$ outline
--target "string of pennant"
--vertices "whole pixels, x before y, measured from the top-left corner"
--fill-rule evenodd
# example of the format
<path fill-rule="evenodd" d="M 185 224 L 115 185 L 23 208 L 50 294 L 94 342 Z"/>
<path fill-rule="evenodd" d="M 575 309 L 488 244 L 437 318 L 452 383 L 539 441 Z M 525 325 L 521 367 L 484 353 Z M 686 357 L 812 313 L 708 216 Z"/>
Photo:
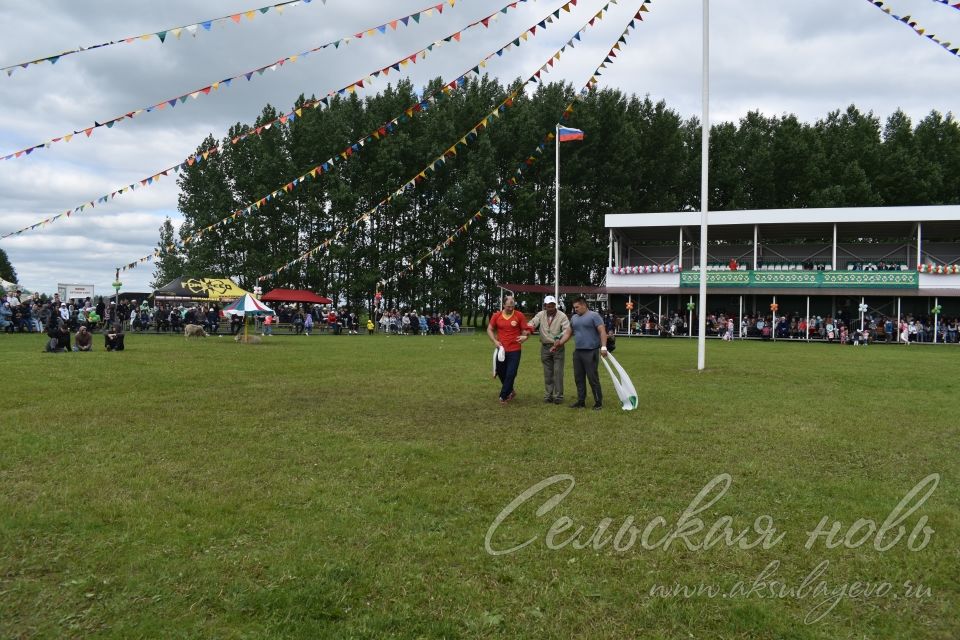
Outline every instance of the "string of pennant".
<path fill-rule="evenodd" d="M 437 173 L 449 161 L 456 157 L 460 148 L 467 146 L 479 138 L 480 134 L 496 122 L 503 113 L 514 104 L 516 98 L 528 84 L 539 82 L 542 74 L 548 73 L 568 48 L 574 48 L 574 42 L 580 40 L 581 34 L 601 20 L 611 5 L 617 4 L 619 0 L 610 0 L 595 14 L 559 49 L 532 75 L 518 85 L 503 101 L 476 124 L 453 145 L 437 156 L 412 178 L 408 180 L 374 206 L 340 229 L 332 236 L 274 271 L 259 277 L 258 282 L 266 281 L 299 264 L 329 247 L 352 228 L 365 223 L 382 208 Z"/>
<path fill-rule="evenodd" d="M 130 44 L 135 42 L 146 41 L 156 38 L 163 44 L 171 34 L 178 40 L 185 33 L 194 37 L 202 31 L 211 31 L 214 25 L 218 24 L 239 23 L 245 16 L 248 20 L 252 20 L 258 15 L 265 14 L 272 10 L 281 15 L 285 9 L 295 7 L 302 4 L 308 4 L 313 0 L 289 0 L 279 3 L 243 11 L 235 14 L 206 20 L 192 24 L 169 28 L 164 30 L 127 37 L 94 45 L 79 47 L 56 54 L 0 68 L 9 77 L 18 69 L 24 69 L 47 62 L 53 65 L 63 58 L 75 54 L 121 44 Z M 327 0 L 320 0 L 326 5 Z"/>
<path fill-rule="evenodd" d="M 501 196 L 495 193 L 482 207 L 438 244 L 421 255 L 400 271 L 388 278 L 384 278 L 377 283 L 377 290 L 397 281 L 402 277 L 415 271 L 420 264 L 440 254 L 468 232 L 474 223 L 480 220 L 489 212 L 494 212 L 501 202 Z M 619 53 L 622 45 L 626 46 L 626 39 L 638 20 L 643 21 L 642 13 L 648 11 L 645 5 L 653 0 L 644 0 L 639 9 L 605 57 L 603 61 L 595 70 L 577 98 L 580 99 L 596 85 L 597 79 Z M 547 145 L 555 140 L 555 132 L 549 131 L 531 154 L 521 161 L 507 182 L 507 190 L 517 186 L 524 171 L 541 160 Z M 575 109 L 572 101 L 564 110 L 560 119 L 560 124 L 566 123 Z"/>
<path fill-rule="evenodd" d="M 425 56 L 428 48 L 424 48 L 347 86 L 328 93 L 325 98 L 308 100 L 299 107 L 293 107 L 290 111 L 230 139 L 229 144 L 234 145 L 252 136 L 260 136 L 274 126 L 293 122 L 302 115 L 304 110 L 329 107 L 333 98 L 355 92 L 359 88 L 372 84 L 371 77 L 387 76 L 391 70 L 397 71 Z M 1 239 L 42 228 L 62 218 L 66 218 L 110 201 L 124 193 L 156 184 L 162 178 L 208 159 L 210 155 L 218 153 L 222 148 L 219 143 L 209 148 L 193 154 L 180 163 L 156 172 L 149 176 L 59 214 L 47 218 L 17 230 L 0 235 Z M 537 28 L 545 29 L 561 13 L 558 8 L 552 13 L 502 48 L 488 55 L 455 81 L 460 86 L 467 75 L 478 76 L 491 58 L 498 56 L 527 40 L 527 36 L 535 34 Z M 379 139 L 393 132 L 403 115 L 385 123 L 375 131 L 360 139 L 341 153 L 351 154 L 371 139 Z M 460 40 L 455 35 L 481 24 L 485 27 L 499 15 L 527 0 L 518 0 L 446 37 L 430 45 Z M 456 88 L 445 85 L 440 90 L 426 96 L 418 104 Z M 412 104 L 405 112 L 406 118 L 423 108 Z M 574 6 L 578 0 L 571 0 Z"/>
<path fill-rule="evenodd" d="M 948 6 L 955 9 L 960 10 L 960 3 L 954 3 L 947 0 L 933 0 L 934 2 Z"/>
<path fill-rule="evenodd" d="M 452 81 L 445 84 L 436 91 L 423 97 L 419 102 L 406 108 L 404 112 L 345 148 L 339 153 L 283 186 L 252 203 L 209 225 L 182 240 L 184 245 L 198 240 L 206 233 L 231 222 L 241 216 L 259 210 L 262 206 L 276 198 L 291 192 L 301 184 L 322 174 L 330 172 L 335 166 L 352 157 L 368 144 L 382 139 L 393 133 L 402 124 L 413 118 L 414 114 L 426 111 L 464 85 L 468 77 L 480 77 L 480 71 L 491 58 L 500 56 L 527 41 L 529 36 L 535 35 L 538 28 L 543 31 L 558 18 L 562 9 L 569 11 L 569 6 L 575 6 L 578 0 L 570 0 L 568 3 L 550 13 L 536 24 L 523 30 L 518 36 L 500 48 L 484 57 L 480 62 Z M 117 269 L 125 271 L 151 260 L 161 254 L 159 247 L 155 252 Z M 171 251 L 178 248 L 178 243 L 171 243 L 162 250 Z M 293 120 L 292 114 L 285 122 Z M 574 38 L 579 40 L 580 32 Z"/>
<path fill-rule="evenodd" d="M 956 46 L 949 42 L 941 39 L 933 33 L 928 33 L 927 29 L 918 24 L 911 16 L 900 16 L 894 13 L 892 9 L 882 0 L 868 0 L 866 1 L 878 8 L 892 18 L 908 26 L 918 35 L 934 42 L 953 55 L 960 57 L 960 46 Z M 960 10 L 960 3 L 956 4 L 934 0 L 934 1 Z"/>
<path fill-rule="evenodd" d="M 259 77 L 268 71 L 276 71 L 288 63 L 293 63 L 302 58 L 330 47 L 338 48 L 353 41 L 377 34 L 385 34 L 388 29 L 394 31 L 400 26 L 407 26 L 410 22 L 419 23 L 422 17 L 430 17 L 435 14 L 441 14 L 446 2 L 452 7 L 457 0 L 441 0 L 441 2 L 411 14 L 342 38 L 320 45 L 309 50 L 282 58 L 274 62 L 240 74 L 217 81 L 198 89 L 164 100 L 152 105 L 136 109 L 101 122 L 96 119 L 92 125 L 4 155 L 0 157 L 3 161 L 17 159 L 27 156 L 39 149 L 45 149 L 59 142 L 69 142 L 76 136 L 83 135 L 89 138 L 97 130 L 105 127 L 109 129 L 125 120 L 175 107 L 186 102 L 190 99 L 197 99 L 224 88 L 229 88 L 234 81 L 245 79 L 249 82 L 255 77 Z M 463 32 L 482 23 L 485 28 L 496 14 L 470 24 L 447 38 L 434 42 L 405 59 L 402 65 L 398 60 L 397 69 L 417 60 L 426 57 L 427 53 L 447 42 L 459 41 Z M 352 92 L 363 87 L 366 80 L 372 81 L 372 77 L 363 79 L 343 90 Z M 503 13 L 529 0 L 516 0 L 497 13 Z M 378 75 L 385 72 L 379 69 Z"/>

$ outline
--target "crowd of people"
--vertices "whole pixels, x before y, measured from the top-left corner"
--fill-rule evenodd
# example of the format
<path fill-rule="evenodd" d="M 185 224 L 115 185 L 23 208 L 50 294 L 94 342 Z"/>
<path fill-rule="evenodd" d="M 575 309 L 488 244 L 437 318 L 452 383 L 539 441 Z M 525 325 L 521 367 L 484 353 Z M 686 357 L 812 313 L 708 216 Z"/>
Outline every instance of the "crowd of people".
<path fill-rule="evenodd" d="M 450 311 L 445 314 L 435 313 L 419 313 L 415 310 L 406 310 L 391 309 L 376 312 L 376 324 L 381 332 L 386 334 L 407 335 L 449 335 L 461 332 L 462 318 L 458 311 Z"/>
<path fill-rule="evenodd" d="M 58 293 L 50 299 L 25 296 L 19 291 L 13 291 L 5 295 L 0 306 L 0 330 L 6 333 L 20 332 L 46 334 L 45 352 L 80 352 L 93 350 L 93 332 L 101 331 L 104 338 L 104 348 L 108 351 L 120 351 L 124 349 L 124 338 L 122 324 L 115 308 L 106 306 L 102 301 L 95 306 L 90 299 L 80 302 L 61 300 Z"/>
<path fill-rule="evenodd" d="M 933 343 L 935 333 L 937 343 L 960 343 L 960 317 L 904 316 L 899 319 L 874 313 L 865 315 L 862 325 L 859 316 L 847 317 L 842 311 L 835 315 L 805 317 L 798 314 L 775 316 L 760 314 L 746 314 L 738 321 L 734 314 L 719 312 L 706 317 L 706 336 L 729 340 L 743 338 L 796 340 L 810 339 L 842 344 L 894 343 Z M 689 315 L 675 312 L 658 320 L 656 314 L 648 314 L 634 321 L 633 334 L 658 336 L 684 336 L 697 335 L 698 319 L 693 315 L 693 327 L 689 323 Z"/>

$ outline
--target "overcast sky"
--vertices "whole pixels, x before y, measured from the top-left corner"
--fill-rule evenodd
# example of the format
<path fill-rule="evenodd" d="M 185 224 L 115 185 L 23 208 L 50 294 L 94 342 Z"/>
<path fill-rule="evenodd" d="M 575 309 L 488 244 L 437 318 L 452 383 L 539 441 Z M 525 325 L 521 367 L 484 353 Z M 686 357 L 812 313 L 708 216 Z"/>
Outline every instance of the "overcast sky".
<path fill-rule="evenodd" d="M 711 3 L 711 121 L 736 120 L 752 109 L 771 115 L 793 113 L 809 123 L 851 103 L 884 119 L 899 107 L 916 120 L 933 110 L 952 112 L 960 99 L 960 60 L 888 17 L 866 0 L 724 0 Z M 148 114 L 0 164 L 0 234 L 12 231 L 97 198 L 184 160 L 208 133 L 220 139 L 234 122 L 252 122 L 267 102 L 287 111 L 300 93 L 321 95 L 342 87 L 504 6 L 508 0 L 458 0 L 453 8 L 408 27 L 321 52 L 170 109 Z M 141 41 L 84 52 L 0 77 L 0 156 L 159 102 L 425 8 L 430 0 L 318 0 L 292 8 L 216 26 L 194 38 Z M 106 204 L 1 242 L 25 287 L 51 293 L 59 282 L 94 284 L 99 292 L 109 293 L 115 267 L 151 253 L 165 215 L 180 223 L 174 176 L 154 186 L 127 193 Z M 0 67 L 73 49 L 262 7 L 264 0 L 151 1 L 141 0 L 47 1 L 0 4 Z M 700 115 L 701 0 L 656 0 L 614 66 L 601 77 L 601 85 L 662 100 L 685 116 Z M 405 71 L 418 86 L 436 76 L 452 79 L 563 3 L 558 0 L 530 0 L 484 29 L 476 29 Z M 504 80 L 530 75 L 604 3 L 598 0 L 582 0 L 549 29 L 489 64 L 488 72 Z M 581 87 L 640 3 L 622 0 L 601 24 L 583 35 L 583 44 L 564 56 L 545 80 L 565 80 Z M 960 11 L 931 0 L 888 0 L 895 12 L 910 15 L 938 37 L 960 43 Z M 152 262 L 122 274 L 125 290 L 145 290 L 152 277 Z M 368 92 L 387 86 L 380 80 Z"/>

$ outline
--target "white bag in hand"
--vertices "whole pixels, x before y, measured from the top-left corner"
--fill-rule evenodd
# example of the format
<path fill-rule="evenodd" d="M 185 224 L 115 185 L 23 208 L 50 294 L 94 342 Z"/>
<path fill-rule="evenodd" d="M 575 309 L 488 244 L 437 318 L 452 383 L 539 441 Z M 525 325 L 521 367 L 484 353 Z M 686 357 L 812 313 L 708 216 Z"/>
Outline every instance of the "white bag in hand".
<path fill-rule="evenodd" d="M 638 396 L 633 384 L 626 372 L 613 355 L 608 353 L 606 358 L 601 357 L 601 360 L 610 375 L 618 397 L 621 402 L 623 410 L 628 411 L 635 409 L 638 405 Z M 614 363 L 611 370 L 610 362 Z M 614 373 L 614 368 L 617 373 Z"/>
<path fill-rule="evenodd" d="M 503 362 L 505 359 L 505 349 L 501 346 L 502 347 L 495 348 L 493 352 L 492 371 L 492 377 L 496 378 L 497 372 L 496 370 L 497 366 L 497 362 Z"/>

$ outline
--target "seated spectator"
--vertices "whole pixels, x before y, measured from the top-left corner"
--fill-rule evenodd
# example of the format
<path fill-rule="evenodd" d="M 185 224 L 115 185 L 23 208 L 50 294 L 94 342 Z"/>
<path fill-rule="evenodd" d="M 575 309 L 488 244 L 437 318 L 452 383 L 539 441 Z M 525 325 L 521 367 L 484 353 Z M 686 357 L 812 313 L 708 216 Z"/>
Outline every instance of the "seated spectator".
<path fill-rule="evenodd" d="M 101 321 L 101 318 L 95 309 L 90 309 L 87 314 L 86 319 L 86 325 L 88 330 L 91 331 L 98 329 Z"/>
<path fill-rule="evenodd" d="M 92 350 L 92 335 L 88 330 L 86 326 L 80 326 L 75 337 L 73 350 L 83 352 Z"/>
<path fill-rule="evenodd" d="M 124 335 L 120 326 L 121 325 L 114 325 L 113 329 L 105 333 L 105 349 L 108 351 L 120 351 L 124 350 Z"/>
<path fill-rule="evenodd" d="M 12 333 L 15 329 L 13 322 L 13 312 L 9 303 L 10 302 L 3 302 L 2 306 L 0 306 L 0 329 L 6 332 Z"/>
<path fill-rule="evenodd" d="M 45 352 L 66 352 L 70 351 L 70 335 L 65 323 L 60 321 L 55 324 L 51 323 L 48 328 L 47 334 L 48 340 Z"/>

